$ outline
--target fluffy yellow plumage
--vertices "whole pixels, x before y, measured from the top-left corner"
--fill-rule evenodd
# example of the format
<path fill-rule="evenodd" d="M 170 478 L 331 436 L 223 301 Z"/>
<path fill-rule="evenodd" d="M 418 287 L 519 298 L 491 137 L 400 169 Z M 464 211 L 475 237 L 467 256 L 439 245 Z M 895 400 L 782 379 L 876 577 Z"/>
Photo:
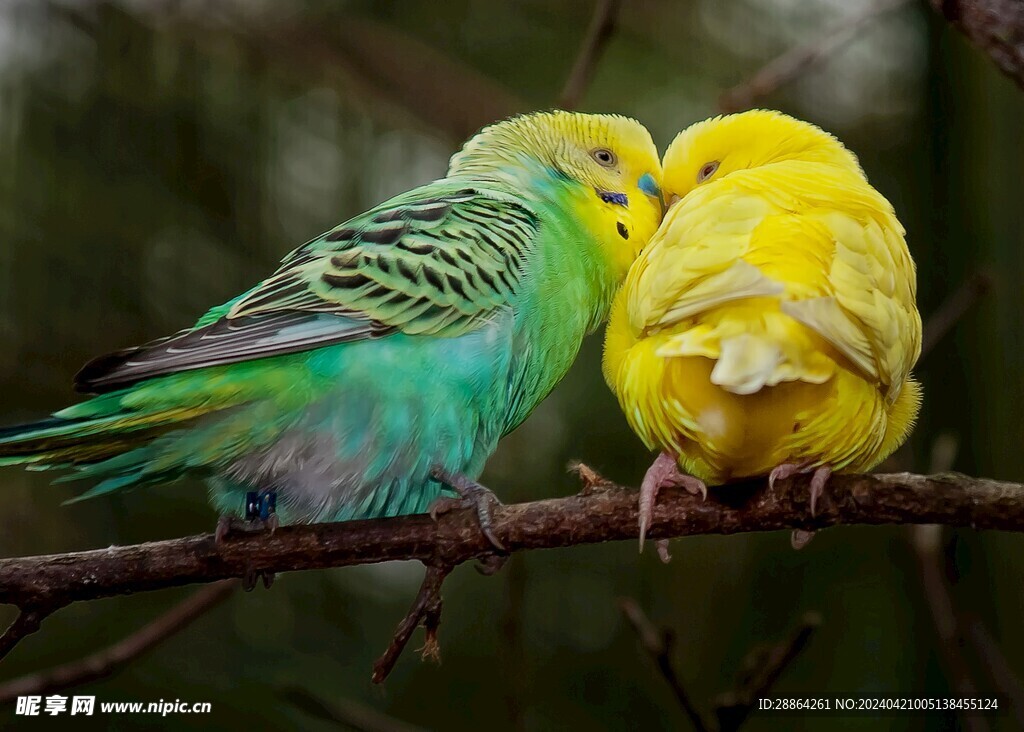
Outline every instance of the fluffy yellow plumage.
<path fill-rule="evenodd" d="M 699 122 L 678 135 L 664 156 L 664 191 L 671 206 L 661 226 L 631 270 L 614 306 L 606 337 L 604 372 L 632 427 L 649 447 L 663 451 L 644 479 L 641 496 L 641 534 L 645 533 L 658 489 L 672 484 L 703 491 L 704 485 L 767 474 L 773 478 L 814 471 L 813 501 L 832 471 L 862 471 L 874 467 L 906 439 L 920 406 L 920 387 L 909 374 L 920 353 L 921 321 L 915 302 L 915 268 L 891 204 L 868 183 L 856 159 L 838 140 L 812 125 L 773 111 L 753 111 Z"/>

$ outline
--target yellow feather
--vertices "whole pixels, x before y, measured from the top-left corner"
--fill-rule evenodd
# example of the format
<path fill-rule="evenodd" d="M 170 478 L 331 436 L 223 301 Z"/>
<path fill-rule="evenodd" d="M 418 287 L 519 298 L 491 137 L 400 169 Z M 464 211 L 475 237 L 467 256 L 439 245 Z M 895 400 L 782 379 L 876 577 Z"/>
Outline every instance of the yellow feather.
<path fill-rule="evenodd" d="M 614 307 L 606 336 L 604 372 L 632 427 L 649 447 L 676 455 L 683 470 L 712 484 L 765 474 L 782 463 L 860 472 L 874 467 L 906 439 L 920 407 L 920 386 L 909 377 L 920 352 L 921 322 L 916 306 L 916 273 L 901 227 L 889 202 L 868 183 L 856 159 L 838 140 L 812 125 L 775 112 L 756 111 L 703 121 L 680 133 L 667 152 L 663 163 L 666 200 L 678 199 L 628 275 Z"/>

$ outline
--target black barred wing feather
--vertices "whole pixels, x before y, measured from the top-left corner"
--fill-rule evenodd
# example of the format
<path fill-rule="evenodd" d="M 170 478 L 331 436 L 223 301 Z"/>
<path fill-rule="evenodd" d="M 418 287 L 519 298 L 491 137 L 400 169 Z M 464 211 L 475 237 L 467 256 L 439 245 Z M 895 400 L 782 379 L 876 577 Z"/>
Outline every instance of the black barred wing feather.
<path fill-rule="evenodd" d="M 86 365 L 75 379 L 77 388 L 87 391 L 106 391 L 159 375 L 306 350 L 326 345 L 398 333 L 456 336 L 473 329 L 494 310 L 514 304 L 527 259 L 535 243 L 539 224 L 535 213 L 512 195 L 483 188 L 453 187 L 451 182 L 440 181 L 391 200 L 313 240 L 288 255 L 275 274 L 244 295 L 204 316 L 196 327 L 143 346 L 100 357 Z"/>
<path fill-rule="evenodd" d="M 538 224 L 535 214 L 514 198 L 504 194 L 467 188 L 436 196 L 395 199 L 343 225 L 293 252 L 274 276 L 233 305 L 228 317 L 238 317 L 287 309 L 355 316 L 410 334 L 457 335 L 475 327 L 480 316 L 512 301 L 517 291 L 526 256 L 533 245 Z"/>

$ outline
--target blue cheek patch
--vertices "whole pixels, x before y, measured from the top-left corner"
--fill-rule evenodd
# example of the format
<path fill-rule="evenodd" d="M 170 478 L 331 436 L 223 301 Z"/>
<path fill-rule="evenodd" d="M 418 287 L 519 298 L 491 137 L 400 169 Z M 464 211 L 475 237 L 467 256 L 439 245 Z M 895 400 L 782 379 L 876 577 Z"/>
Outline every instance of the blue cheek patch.
<path fill-rule="evenodd" d="M 628 198 L 626 194 L 622 193 L 603 191 L 599 191 L 598 194 L 603 202 L 628 207 Z"/>
<path fill-rule="evenodd" d="M 661 190 L 654 178 L 650 173 L 646 173 L 638 179 L 638 186 L 641 191 L 649 195 L 661 199 Z"/>

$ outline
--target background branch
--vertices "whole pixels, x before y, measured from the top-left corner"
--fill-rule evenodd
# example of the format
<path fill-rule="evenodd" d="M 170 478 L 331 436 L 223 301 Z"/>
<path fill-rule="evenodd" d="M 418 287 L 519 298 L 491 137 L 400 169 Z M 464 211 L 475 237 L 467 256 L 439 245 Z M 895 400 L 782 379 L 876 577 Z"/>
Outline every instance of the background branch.
<path fill-rule="evenodd" d="M 283 691 L 282 696 L 298 708 L 315 717 L 336 723 L 343 728 L 355 732 L 428 732 L 423 728 L 406 722 L 382 713 L 369 706 L 350 699 L 333 696 L 329 699 L 322 698 L 299 686 L 291 686 Z"/>
<path fill-rule="evenodd" d="M 746 81 L 723 92 L 718 99 L 719 110 L 724 113 L 738 112 L 750 108 L 756 100 L 771 93 L 800 76 L 821 61 L 825 60 L 839 48 L 854 39 L 859 31 L 882 15 L 904 5 L 908 0 L 877 0 L 861 12 L 853 14 L 827 29 L 808 43 L 790 48 L 767 63 Z"/>
<path fill-rule="evenodd" d="M 973 275 L 963 282 L 959 288 L 943 302 L 941 306 L 928 318 L 924 325 L 920 359 L 930 353 L 933 349 L 989 290 L 992 285 L 992 279 L 989 274 L 982 272 Z"/>
<path fill-rule="evenodd" d="M 701 714 L 687 694 L 675 671 L 671 658 L 672 635 L 670 630 L 656 628 L 637 603 L 629 598 L 623 598 L 620 602 L 621 610 L 633 627 L 643 648 L 656 664 L 660 673 L 674 693 L 679 705 L 687 716 L 695 732 L 705 732 L 708 728 Z"/>
<path fill-rule="evenodd" d="M 974 45 L 987 54 L 1000 70 L 1024 89 L 1024 3 L 1019 0 L 930 0 L 930 5 L 952 25 L 964 34 Z"/>
<path fill-rule="evenodd" d="M 596 7 L 579 52 L 559 97 L 558 106 L 563 109 L 569 110 L 577 107 L 590 84 L 596 66 L 614 30 L 617 16 L 623 0 L 597 0 Z"/>
<path fill-rule="evenodd" d="M 753 710 L 759 698 L 765 697 L 781 676 L 805 648 L 815 630 L 821 625 L 821 618 L 816 612 L 804 614 L 798 627 L 787 640 L 769 646 L 761 645 L 751 650 L 743 661 L 736 689 L 720 695 L 716 701 L 715 708 L 719 732 L 733 732 L 743 725 Z"/>
<path fill-rule="evenodd" d="M 236 580 L 225 580 L 210 585 L 199 590 L 139 630 L 105 649 L 81 659 L 40 672 L 26 675 L 0 684 L 0 704 L 9 703 L 19 696 L 32 695 L 45 695 L 109 676 L 127 664 L 186 627 L 207 611 L 227 598 L 239 584 Z"/>

